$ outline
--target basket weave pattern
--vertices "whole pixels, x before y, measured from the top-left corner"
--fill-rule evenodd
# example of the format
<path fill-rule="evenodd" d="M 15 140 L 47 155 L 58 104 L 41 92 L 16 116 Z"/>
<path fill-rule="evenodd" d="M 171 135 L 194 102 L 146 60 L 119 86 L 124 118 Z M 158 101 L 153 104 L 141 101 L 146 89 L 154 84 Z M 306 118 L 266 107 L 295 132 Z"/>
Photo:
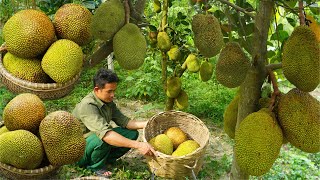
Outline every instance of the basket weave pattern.
<path fill-rule="evenodd" d="M 15 180 L 20 179 L 18 180 L 31 179 L 48 179 L 49 177 L 54 175 L 59 171 L 60 167 L 49 165 L 41 168 L 30 170 L 19 169 L 14 167 L 0 162 L 0 175 L 1 175 L 9 179 Z M 0 118 L 0 129 L 4 124 Z M 1 180 L 1 176 L 0 178 Z"/>
<path fill-rule="evenodd" d="M 42 99 L 57 99 L 62 97 L 70 93 L 80 76 L 80 73 L 78 74 L 72 79 L 68 82 L 62 84 L 58 83 L 35 83 L 24 80 L 21 79 L 16 77 L 11 74 L 4 68 L 2 60 L 2 55 L 6 54 L 0 52 L 0 79 L 5 86 L 12 92 L 17 93 L 28 93 L 26 92 L 32 93 L 37 95 Z"/>
<path fill-rule="evenodd" d="M 143 138 L 146 143 L 152 138 L 159 134 L 163 133 L 167 129 L 170 127 L 178 127 L 181 129 L 187 134 L 189 138 L 194 140 L 198 142 L 200 146 L 197 150 L 190 154 L 178 157 L 174 157 L 169 155 L 164 154 L 159 152 L 157 157 L 152 158 L 147 156 L 147 162 L 152 173 L 160 177 L 178 179 L 185 179 L 185 177 L 192 177 L 192 169 L 195 175 L 197 175 L 203 165 L 204 155 L 209 142 L 209 130 L 201 120 L 194 115 L 179 111 L 165 111 L 153 116 L 148 122 L 146 126 L 143 130 L 144 134 Z"/>

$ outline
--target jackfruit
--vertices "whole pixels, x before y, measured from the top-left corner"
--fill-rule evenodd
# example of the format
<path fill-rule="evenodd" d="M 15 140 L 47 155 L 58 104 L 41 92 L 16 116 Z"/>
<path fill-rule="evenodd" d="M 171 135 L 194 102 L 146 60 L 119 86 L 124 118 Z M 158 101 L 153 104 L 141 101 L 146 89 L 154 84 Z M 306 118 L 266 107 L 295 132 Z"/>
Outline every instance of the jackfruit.
<path fill-rule="evenodd" d="M 266 108 L 268 108 L 271 102 L 271 98 L 267 97 L 263 97 L 265 98 L 260 98 L 258 103 L 259 109 Z"/>
<path fill-rule="evenodd" d="M 43 70 L 41 66 L 41 60 L 33 58 L 33 59 L 20 58 L 14 55 L 9 52 L 7 52 L 4 57 L 3 60 L 3 65 L 6 70 L 14 76 L 21 79 L 32 82 L 37 83 L 45 83 L 49 81 L 49 77 Z"/>
<path fill-rule="evenodd" d="M 318 41 L 319 44 L 320 42 L 320 25 L 312 16 L 308 15 L 306 15 L 307 23 L 311 30 L 315 33 L 317 41 Z"/>
<path fill-rule="evenodd" d="M 204 61 L 203 61 L 200 66 L 199 75 L 199 77 L 201 81 L 205 82 L 211 79 L 213 72 L 213 66 L 210 62 Z"/>
<path fill-rule="evenodd" d="M 154 148 L 155 144 L 154 146 L 155 141 L 155 137 L 154 137 L 150 139 L 148 143 L 152 145 Z"/>
<path fill-rule="evenodd" d="M 280 149 L 282 145 L 283 137 L 282 130 L 270 114 L 263 110 L 249 114 L 240 124 L 235 133 L 235 142 L 234 151 L 236 160 L 241 170 L 250 175 L 260 176 L 268 172 L 279 155 Z"/>
<path fill-rule="evenodd" d="M 180 59 L 181 57 L 181 53 L 178 46 L 177 45 L 173 45 L 167 53 L 169 57 L 169 60 L 176 61 Z"/>
<path fill-rule="evenodd" d="M 83 155 L 85 150 L 86 142 L 82 134 L 81 127 L 79 121 L 72 114 L 65 111 L 56 111 L 47 115 L 41 122 L 39 130 L 41 139 L 44 147 L 45 152 L 49 161 L 53 165 L 60 165 L 71 164 L 77 162 Z"/>
<path fill-rule="evenodd" d="M 283 49 L 282 64 L 283 72 L 288 81 L 294 85 L 299 89 L 303 91 L 308 92 L 313 91 L 317 87 L 320 82 L 320 47 L 316 39 L 315 35 L 309 27 L 305 26 L 297 26 L 294 30 L 284 45 Z"/>
<path fill-rule="evenodd" d="M 250 66 L 250 62 L 248 57 L 245 54 L 238 43 L 234 42 L 228 42 L 221 52 L 218 60 L 216 66 L 216 71 L 215 71 L 218 82 L 225 86 L 229 88 L 232 88 L 240 86 L 245 79 L 246 76 Z"/>
<path fill-rule="evenodd" d="M 3 111 L 3 120 L 6 127 L 11 131 L 21 129 L 27 130 L 31 132 L 36 133 L 39 127 L 40 123 L 45 116 L 46 115 L 46 111 L 44 103 L 42 101 L 37 95 L 29 93 L 23 93 L 18 95 L 11 100 L 9 102 L 5 107 Z"/>
<path fill-rule="evenodd" d="M 45 54 L 42 59 L 41 65 L 45 73 L 49 75 L 55 82 L 60 83 L 65 83 L 69 81 L 74 77 L 81 72 L 83 63 L 83 55 L 81 47 L 73 41 L 65 39 L 60 39 L 51 45 Z"/>
<path fill-rule="evenodd" d="M 153 3 L 153 8 L 154 12 L 158 13 L 161 12 L 161 4 L 159 0 L 154 0 Z"/>
<path fill-rule="evenodd" d="M 181 90 L 182 84 L 181 79 L 179 77 L 175 77 L 173 76 L 167 79 L 167 86 L 166 95 L 171 98 L 176 98 L 179 94 Z"/>
<path fill-rule="evenodd" d="M 175 157 L 179 156 L 183 156 L 189 154 L 193 152 L 201 146 L 195 141 L 193 140 L 188 140 L 180 144 L 177 148 L 172 154 L 172 156 L 176 156 Z"/>
<path fill-rule="evenodd" d="M 187 67 L 188 71 L 195 73 L 199 71 L 200 69 L 200 67 L 197 56 L 196 56 L 193 54 L 189 54 L 187 58 L 183 64 L 182 67 L 183 68 Z"/>
<path fill-rule="evenodd" d="M 175 99 L 175 103 L 179 110 L 182 110 L 187 108 L 188 106 L 188 97 L 187 93 L 183 90 L 181 89 L 180 93 L 179 94 Z"/>
<path fill-rule="evenodd" d="M 121 1 L 119 0 L 108 0 L 110 1 L 106 1 L 99 5 L 94 14 L 92 17 L 90 29 L 91 29 L 91 32 L 94 37 L 105 41 L 111 40 L 113 37 L 120 29 L 124 24 L 125 22 L 125 10 L 123 5 Z"/>
<path fill-rule="evenodd" d="M 5 24 L 3 28 L 3 37 L 6 42 L 7 50 L 11 53 L 19 57 L 24 58 L 33 58 L 44 53 L 49 46 L 54 42 L 55 38 L 55 32 L 53 24 L 49 18 L 46 14 L 38 10 L 28 9 L 26 10 L 22 10 L 13 15 Z"/>
<path fill-rule="evenodd" d="M 20 169 L 34 169 L 38 167 L 41 163 L 44 156 L 43 146 L 39 138 L 30 132 L 26 130 L 16 130 L 5 133 L 0 136 L 0 162 L 10 165 Z"/>
<path fill-rule="evenodd" d="M 160 134 L 156 136 L 154 142 L 154 148 L 158 151 L 168 155 L 171 155 L 173 151 L 173 144 L 171 140 L 167 135 L 163 134 Z"/>
<path fill-rule="evenodd" d="M 113 48 L 115 57 L 121 67 L 128 70 L 131 70 L 139 68 L 144 62 L 144 61 L 146 54 L 146 50 L 147 46 L 146 41 L 144 37 L 141 33 L 139 27 L 134 24 L 130 23 L 128 23 L 119 30 L 116 34 L 113 39 Z"/>
<path fill-rule="evenodd" d="M 286 94 L 280 96 L 280 100 L 278 106 L 278 119 L 281 126 L 283 130 L 285 136 L 290 143 L 301 150 L 310 153 L 316 153 L 320 151 L 320 102 L 309 94 L 309 93 L 301 91 L 296 88 L 292 89 Z"/>
<path fill-rule="evenodd" d="M 237 122 L 238 112 L 238 106 L 240 95 L 236 95 L 230 103 L 229 103 L 224 112 L 223 119 L 224 117 L 224 130 L 227 135 L 232 139 L 234 139 L 236 126 Z"/>
<path fill-rule="evenodd" d="M 62 39 L 67 39 L 71 40 L 75 42 L 79 45 L 81 46 L 87 44 L 90 40 L 91 36 L 90 27 L 92 15 L 90 11 L 85 7 L 83 5 L 70 3 L 69 4 L 65 4 L 59 8 L 55 14 L 53 22 L 56 32 L 58 37 Z"/>
<path fill-rule="evenodd" d="M 157 45 L 160 50 L 164 52 L 166 52 L 170 50 L 171 46 L 170 38 L 169 37 L 167 33 L 165 32 L 158 32 L 157 39 Z"/>
<path fill-rule="evenodd" d="M 0 135 L 5 133 L 10 131 L 5 127 L 7 126 L 2 126 L 0 129 Z"/>
<path fill-rule="evenodd" d="M 203 56 L 208 57 L 212 57 L 218 54 L 223 46 L 224 46 L 223 35 L 221 31 L 221 30 L 219 22 L 213 15 L 209 14 L 203 15 L 205 14 L 198 14 L 194 16 L 193 15 L 192 24 L 192 30 L 194 34 L 194 41 L 195 45 Z"/>
<path fill-rule="evenodd" d="M 188 139 L 187 135 L 178 127 L 171 127 L 167 129 L 164 133 L 166 135 L 170 138 L 173 144 L 173 148 L 175 149 L 182 143 Z"/>

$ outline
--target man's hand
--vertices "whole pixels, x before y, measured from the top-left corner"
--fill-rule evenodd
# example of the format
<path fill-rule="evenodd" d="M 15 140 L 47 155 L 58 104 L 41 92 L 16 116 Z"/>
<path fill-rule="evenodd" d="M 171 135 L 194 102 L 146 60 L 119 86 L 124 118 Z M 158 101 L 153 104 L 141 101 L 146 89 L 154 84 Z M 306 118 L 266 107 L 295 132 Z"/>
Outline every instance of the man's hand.
<path fill-rule="evenodd" d="M 137 148 L 142 155 L 155 156 L 156 156 L 156 152 L 150 144 L 146 142 L 139 142 L 139 147 Z"/>

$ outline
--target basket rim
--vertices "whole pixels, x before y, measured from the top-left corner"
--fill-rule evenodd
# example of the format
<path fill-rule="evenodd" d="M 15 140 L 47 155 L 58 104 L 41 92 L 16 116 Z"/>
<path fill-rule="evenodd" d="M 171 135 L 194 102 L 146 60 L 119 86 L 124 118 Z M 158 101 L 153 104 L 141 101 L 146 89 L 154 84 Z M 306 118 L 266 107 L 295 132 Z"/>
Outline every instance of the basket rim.
<path fill-rule="evenodd" d="M 173 160 L 185 159 L 185 158 L 193 156 L 195 154 L 197 154 L 205 148 L 209 143 L 210 132 L 209 132 L 208 128 L 205 128 L 205 129 L 207 132 L 208 136 L 206 137 L 204 146 L 201 146 L 191 153 L 181 156 L 174 156 L 165 154 L 159 151 L 155 151 L 157 152 L 157 157 L 164 158 L 169 158 Z M 146 129 L 152 120 L 156 118 L 158 116 L 163 114 L 178 113 L 185 114 L 191 116 L 196 119 L 206 127 L 206 126 L 199 118 L 192 114 L 181 111 L 174 110 L 171 110 L 167 111 L 163 111 L 156 114 L 151 117 L 148 121 L 146 125 L 143 129 L 143 140 L 144 142 L 148 142 L 146 139 Z"/>
<path fill-rule="evenodd" d="M 72 85 L 78 80 L 81 74 L 81 71 L 77 74 L 70 80 L 64 83 L 36 83 L 21 79 L 12 75 L 11 73 L 7 71 L 3 65 L 3 60 L 2 56 L 6 53 L 3 52 L 0 52 L 0 74 L 13 83 L 17 85 L 34 91 L 39 90 L 43 91 L 44 90 L 49 90 L 47 91 L 63 89 Z M 41 89 L 38 88 L 41 87 Z"/>

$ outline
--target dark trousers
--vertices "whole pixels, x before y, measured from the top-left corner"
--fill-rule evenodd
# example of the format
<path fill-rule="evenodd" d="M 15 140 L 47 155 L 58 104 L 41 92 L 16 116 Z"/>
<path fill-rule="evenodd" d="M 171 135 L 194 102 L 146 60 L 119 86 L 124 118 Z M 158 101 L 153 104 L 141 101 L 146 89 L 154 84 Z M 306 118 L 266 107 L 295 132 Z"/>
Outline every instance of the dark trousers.
<path fill-rule="evenodd" d="M 113 163 L 120 157 L 130 150 L 130 148 L 116 147 L 108 144 L 100 139 L 96 134 L 92 134 L 86 138 L 86 147 L 84 155 L 77 163 L 80 167 L 82 167 L 93 170 L 94 171 L 98 170 L 104 167 L 108 164 L 112 164 Z M 130 130 L 125 128 L 117 127 L 118 128 L 113 128 L 113 132 L 114 131 L 129 139 L 134 140 L 138 139 L 138 131 L 134 130 Z"/>

